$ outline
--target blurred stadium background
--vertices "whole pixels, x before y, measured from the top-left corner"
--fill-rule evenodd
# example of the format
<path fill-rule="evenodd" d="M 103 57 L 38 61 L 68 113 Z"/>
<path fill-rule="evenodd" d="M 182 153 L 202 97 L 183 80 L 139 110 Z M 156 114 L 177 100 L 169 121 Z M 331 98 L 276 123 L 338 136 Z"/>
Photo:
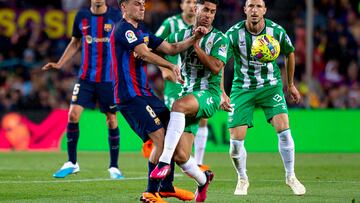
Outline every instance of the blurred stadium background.
<path fill-rule="evenodd" d="M 313 192 L 319 187 L 328 188 L 329 199 L 314 198 L 304 199 L 298 201 L 324 201 L 343 202 L 360 201 L 360 49 L 360 2 L 356 0 L 272 0 L 267 2 L 268 12 L 266 16 L 285 28 L 296 48 L 296 65 L 295 80 L 303 98 L 300 104 L 289 103 L 291 124 L 297 151 L 309 153 L 297 155 L 299 172 L 304 178 L 304 183 L 309 185 L 313 182 Z M 31 200 L 48 201 L 56 194 L 50 193 L 42 199 L 35 198 L 35 194 L 41 196 L 40 185 L 34 185 L 34 191 L 22 190 L 18 193 L 12 191 L 18 187 L 16 181 L 26 181 L 51 180 L 51 175 L 65 159 L 66 140 L 64 135 L 70 98 L 80 63 L 80 53 L 60 71 L 42 72 L 41 68 L 46 62 L 58 60 L 66 47 L 71 35 L 73 21 L 77 10 L 82 7 L 89 7 L 90 0 L 53 0 L 49 1 L 29 0 L 0 0 L 0 163 L 0 200 Z M 218 170 L 230 174 L 220 187 L 225 187 L 220 195 L 231 196 L 236 183 L 235 175 L 229 158 L 225 165 L 221 160 L 227 159 L 228 143 L 229 139 L 226 124 L 226 112 L 219 112 L 209 122 L 210 133 L 207 149 L 211 154 L 205 156 L 205 160 Z M 81 130 L 79 145 L 79 151 L 107 151 L 105 117 L 98 112 L 89 110 L 84 112 L 80 122 Z M 266 123 L 262 111 L 257 111 L 254 116 L 255 128 L 250 130 L 247 141 L 248 152 L 277 152 L 277 144 L 271 127 Z M 145 22 L 154 33 L 165 18 L 179 12 L 179 0 L 147 0 Z M 244 18 L 243 7 L 245 0 L 222 0 L 216 17 L 215 26 L 224 32 L 231 26 Z M 120 167 L 133 156 L 141 166 L 146 166 L 140 155 L 141 143 L 120 115 L 121 144 Z M 260 186 L 268 178 L 264 174 L 268 168 L 272 174 L 275 166 L 267 160 L 276 155 L 270 153 L 260 154 L 254 153 L 255 160 L 249 161 L 249 171 L 257 167 L 267 169 L 257 173 L 259 182 L 254 183 Z M 100 199 L 71 199 L 71 188 L 65 187 L 63 199 L 59 196 L 57 201 L 108 201 L 133 202 L 132 196 L 139 194 L 143 187 L 130 188 L 126 199 Z M 98 176 L 87 176 L 85 172 L 103 170 L 93 164 L 93 157 L 105 166 L 106 155 L 102 152 L 88 154 L 84 152 L 79 159 L 84 159 L 85 167 L 83 178 L 94 178 Z M 152 79 L 152 85 L 159 97 L 162 97 L 163 81 L 158 70 L 154 67 L 147 72 Z M 250 201 L 280 201 L 283 194 L 292 201 L 288 194 L 279 193 L 278 197 L 269 197 L 266 190 L 254 191 L 260 195 L 259 199 L 246 199 Z M 230 89 L 233 72 L 231 62 L 226 67 L 226 90 Z M 56 151 L 52 154 L 28 152 L 8 153 L 14 151 Z M 283 177 L 280 158 L 276 165 L 279 175 L 275 178 Z M 340 181 L 342 189 L 336 192 L 329 184 L 340 184 L 335 181 Z M 106 187 L 116 188 L 116 183 L 105 182 Z M 116 7 L 116 0 L 107 0 L 108 5 Z M 323 172 L 328 171 L 323 176 L 314 174 L 317 169 Z M 129 170 L 133 170 L 132 165 L 123 173 L 132 175 Z M 33 164 L 40 160 L 46 161 L 40 166 Z M 339 170 L 346 170 L 348 175 L 343 177 Z M 25 193 L 34 192 L 34 197 L 30 195 L 21 195 L 21 191 Z M 283 59 L 279 57 L 278 62 L 283 69 Z M 38 166 L 31 168 L 23 163 L 26 159 L 31 166 Z M 211 197 L 211 201 L 218 201 L 220 197 Z M 185 176 L 182 184 L 189 186 Z M 141 168 L 142 172 L 140 176 L 145 176 L 145 168 Z M 23 168 L 25 172 L 20 169 L 14 170 L 11 166 Z M 318 179 L 325 180 L 325 186 L 320 183 Z M 41 171 L 39 176 L 34 175 L 36 170 Z M 231 186 L 223 186 L 232 181 Z M 91 129 L 85 126 L 98 126 Z M 339 163 L 332 168 L 332 163 Z"/>

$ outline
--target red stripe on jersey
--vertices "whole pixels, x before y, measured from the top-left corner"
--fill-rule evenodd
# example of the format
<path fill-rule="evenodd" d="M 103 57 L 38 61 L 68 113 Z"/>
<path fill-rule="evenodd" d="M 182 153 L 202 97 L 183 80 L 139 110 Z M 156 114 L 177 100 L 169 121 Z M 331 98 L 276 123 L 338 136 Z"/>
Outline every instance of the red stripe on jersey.
<path fill-rule="evenodd" d="M 98 43 L 97 41 L 97 60 L 96 64 L 97 68 L 96 67 L 95 81 L 97 82 L 101 82 L 103 59 L 103 42 L 99 41 Z M 97 18 L 97 35 L 98 39 L 102 39 L 103 37 L 103 31 L 104 27 L 103 22 L 103 16 L 101 16 Z"/>
<path fill-rule="evenodd" d="M 152 96 L 152 93 L 148 90 L 150 89 L 148 81 L 148 77 L 146 77 L 146 84 L 145 85 L 146 91 L 148 95 L 148 96 Z M 143 62 L 143 65 L 144 73 L 147 74 L 147 64 L 144 60 Z"/>
<path fill-rule="evenodd" d="M 89 64 L 89 50 L 88 43 L 86 41 L 86 37 L 88 34 L 87 28 L 88 26 L 88 21 L 85 17 L 85 19 L 82 19 L 82 25 L 83 39 L 84 51 L 83 56 L 84 54 L 83 65 L 83 72 L 81 76 L 79 77 L 84 80 L 87 74 Z"/>
<path fill-rule="evenodd" d="M 142 95 L 140 90 L 139 87 L 137 80 L 136 69 L 136 63 L 135 61 L 134 52 L 132 52 L 131 51 L 129 60 L 130 72 L 131 78 L 134 89 L 134 90 L 136 94 L 141 96 Z"/>
<path fill-rule="evenodd" d="M 118 66 L 115 51 L 115 45 L 114 32 L 115 28 L 114 27 L 110 37 L 111 55 L 112 60 L 111 61 L 112 67 L 111 65 L 112 70 L 110 72 L 110 79 L 115 81 L 114 90 L 114 96 L 116 104 L 119 104 L 120 102 L 120 98 L 118 93 L 119 83 L 118 70 Z"/>

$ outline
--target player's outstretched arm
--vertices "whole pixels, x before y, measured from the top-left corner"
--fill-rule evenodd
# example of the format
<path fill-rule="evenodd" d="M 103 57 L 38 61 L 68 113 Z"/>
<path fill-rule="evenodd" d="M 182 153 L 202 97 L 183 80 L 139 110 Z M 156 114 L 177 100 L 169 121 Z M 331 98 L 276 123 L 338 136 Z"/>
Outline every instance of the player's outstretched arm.
<path fill-rule="evenodd" d="M 143 43 L 138 45 L 134 48 L 134 50 L 138 57 L 147 62 L 159 66 L 166 68 L 172 71 L 175 75 L 177 79 L 180 83 L 183 83 L 184 82 L 181 77 L 180 70 L 180 69 L 178 66 L 171 63 L 159 56 L 150 51 L 146 44 Z"/>
<path fill-rule="evenodd" d="M 167 55 L 173 55 L 177 54 L 186 50 L 191 46 L 195 44 L 197 40 L 201 39 L 207 32 L 208 34 L 208 29 L 202 26 L 200 26 L 194 30 L 194 35 L 187 39 L 183 41 L 175 43 L 168 43 L 167 41 L 163 41 L 160 45 L 156 50 Z"/>
<path fill-rule="evenodd" d="M 72 38 L 70 42 L 64 52 L 62 56 L 57 63 L 55 63 L 51 62 L 42 67 L 42 70 L 47 70 L 52 68 L 56 69 L 60 69 L 63 65 L 69 61 L 80 48 L 81 46 L 81 39 L 73 37 Z"/>
<path fill-rule="evenodd" d="M 295 64 L 295 56 L 294 52 L 292 52 L 286 57 L 285 62 L 286 60 L 286 68 L 287 80 L 288 90 L 290 94 L 291 98 L 295 103 L 299 103 L 301 98 L 299 91 L 297 89 L 294 84 L 294 80 Z"/>

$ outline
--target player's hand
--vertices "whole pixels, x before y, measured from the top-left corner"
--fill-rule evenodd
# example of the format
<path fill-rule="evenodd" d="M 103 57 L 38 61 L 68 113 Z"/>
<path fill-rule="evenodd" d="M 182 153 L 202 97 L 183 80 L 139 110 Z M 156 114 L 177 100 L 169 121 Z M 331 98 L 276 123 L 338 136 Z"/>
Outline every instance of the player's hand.
<path fill-rule="evenodd" d="M 193 32 L 194 35 L 196 40 L 200 39 L 210 31 L 205 27 L 203 26 L 200 26 L 196 28 Z"/>
<path fill-rule="evenodd" d="M 51 62 L 49 63 L 48 63 L 42 67 L 42 70 L 47 71 L 45 70 L 54 69 L 60 69 L 61 68 L 57 63 L 53 63 Z"/>
<path fill-rule="evenodd" d="M 231 106 L 230 102 L 230 98 L 227 96 L 225 92 L 223 92 L 221 96 L 221 100 L 220 107 L 221 109 L 226 111 L 228 112 L 230 112 L 234 109 Z"/>
<path fill-rule="evenodd" d="M 184 84 L 184 80 L 182 79 L 180 67 L 176 65 L 174 65 L 172 69 L 175 75 L 177 82 L 181 83 L 179 84 Z"/>
<path fill-rule="evenodd" d="M 297 105 L 300 101 L 301 97 L 299 92 L 295 86 L 293 85 L 289 85 L 288 87 L 288 91 L 290 95 L 292 101 L 296 103 Z"/>

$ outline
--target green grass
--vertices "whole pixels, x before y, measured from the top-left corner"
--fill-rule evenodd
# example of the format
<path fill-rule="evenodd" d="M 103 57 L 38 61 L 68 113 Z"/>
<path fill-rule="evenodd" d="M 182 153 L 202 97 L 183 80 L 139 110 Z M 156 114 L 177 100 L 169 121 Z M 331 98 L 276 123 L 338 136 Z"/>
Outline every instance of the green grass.
<path fill-rule="evenodd" d="M 52 175 L 63 163 L 66 158 L 66 153 L 60 153 L 0 153 L 0 201 L 11 202 L 137 202 L 141 193 L 146 188 L 147 161 L 138 153 L 120 153 L 120 167 L 127 179 L 118 181 L 109 180 L 107 170 L 108 154 L 99 152 L 81 152 L 78 158 L 81 169 L 80 174 L 72 175 L 65 179 L 53 179 Z M 225 202 L 360 202 L 360 154 L 296 154 L 296 171 L 298 177 L 308 189 L 306 195 L 300 197 L 292 195 L 291 191 L 284 183 L 283 167 L 279 155 L 275 153 L 248 153 L 248 173 L 250 180 L 249 194 L 244 197 L 234 196 L 233 192 L 237 181 L 237 177 L 227 153 L 206 153 L 206 163 L 211 166 L 215 174 L 215 178 L 209 188 L 208 197 L 208 202 L 220 203 Z M 195 190 L 195 184 L 193 180 L 182 174 L 178 167 L 176 171 L 175 185 L 193 191 Z M 170 202 L 181 202 L 174 199 L 166 199 Z"/>

